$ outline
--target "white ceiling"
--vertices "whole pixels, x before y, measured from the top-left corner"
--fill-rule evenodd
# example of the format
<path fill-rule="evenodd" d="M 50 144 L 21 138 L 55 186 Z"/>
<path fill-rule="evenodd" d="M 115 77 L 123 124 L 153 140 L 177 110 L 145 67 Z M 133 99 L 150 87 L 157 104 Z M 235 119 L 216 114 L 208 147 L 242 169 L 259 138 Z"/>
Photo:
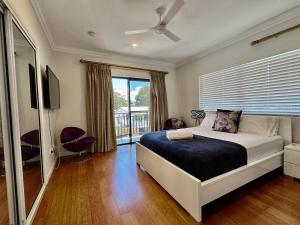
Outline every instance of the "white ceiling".
<path fill-rule="evenodd" d="M 44 21 L 48 28 L 53 39 L 54 45 L 91 51 L 122 53 L 128 55 L 142 56 L 173 63 L 178 63 L 197 54 L 206 51 L 214 46 L 230 39 L 255 26 L 300 4 L 300 0 L 185 0 L 185 4 L 179 12 L 168 25 L 168 29 L 183 39 L 175 44 L 164 36 L 151 33 L 129 36 L 124 35 L 124 31 L 129 30 L 142 29 L 151 27 L 157 24 L 158 17 L 154 10 L 161 5 L 171 4 L 173 0 L 50 0 L 35 0 L 35 5 L 38 2 Z M 88 30 L 96 31 L 96 35 L 94 38 L 87 35 Z M 137 43 L 139 47 L 133 48 L 130 44 Z"/>

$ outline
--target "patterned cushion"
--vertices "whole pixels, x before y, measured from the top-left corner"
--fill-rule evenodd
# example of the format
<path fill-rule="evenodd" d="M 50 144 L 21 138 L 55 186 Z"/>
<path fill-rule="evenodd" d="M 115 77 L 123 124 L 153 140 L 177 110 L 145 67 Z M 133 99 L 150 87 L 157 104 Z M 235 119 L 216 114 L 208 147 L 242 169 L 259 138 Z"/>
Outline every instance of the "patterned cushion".
<path fill-rule="evenodd" d="M 175 129 L 185 128 L 186 126 L 183 120 L 181 119 L 173 118 L 171 118 L 167 120 L 166 121 L 164 124 L 164 130 Z"/>
<path fill-rule="evenodd" d="M 184 127 L 184 125 L 183 120 L 175 118 L 173 118 L 172 121 L 172 128 L 179 129 Z"/>
<path fill-rule="evenodd" d="M 232 133 L 236 133 L 238 132 L 239 122 L 242 111 L 236 111 L 224 110 L 218 109 L 217 112 L 215 121 L 213 126 L 213 130 L 218 131 Z"/>

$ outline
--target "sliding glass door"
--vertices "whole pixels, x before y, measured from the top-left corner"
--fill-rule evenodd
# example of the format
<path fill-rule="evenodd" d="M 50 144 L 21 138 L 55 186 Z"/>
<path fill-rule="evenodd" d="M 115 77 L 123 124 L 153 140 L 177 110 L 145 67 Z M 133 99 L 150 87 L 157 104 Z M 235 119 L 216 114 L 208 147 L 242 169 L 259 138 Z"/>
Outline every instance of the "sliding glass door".
<path fill-rule="evenodd" d="M 120 77 L 113 77 L 114 106 L 115 120 L 115 126 L 117 138 L 117 144 L 124 144 L 133 143 L 139 140 L 142 134 L 149 131 L 149 109 L 150 97 L 149 93 L 150 87 L 150 81 L 146 79 L 128 78 Z"/>
<path fill-rule="evenodd" d="M 131 127 L 131 141 L 134 142 L 140 141 L 139 140 L 143 133 L 148 132 L 149 130 L 149 117 L 150 91 L 149 93 L 150 87 L 150 83 L 148 79 L 148 81 L 140 80 L 130 80 L 129 82 L 130 98 L 130 115 L 131 121 L 130 119 Z"/>
<path fill-rule="evenodd" d="M 117 139 L 117 144 L 123 144 L 131 142 L 130 133 L 130 128 L 129 123 L 130 125 L 129 114 L 129 98 L 128 81 L 127 79 L 119 78 L 113 78 L 113 85 L 114 105 L 115 127 Z"/>

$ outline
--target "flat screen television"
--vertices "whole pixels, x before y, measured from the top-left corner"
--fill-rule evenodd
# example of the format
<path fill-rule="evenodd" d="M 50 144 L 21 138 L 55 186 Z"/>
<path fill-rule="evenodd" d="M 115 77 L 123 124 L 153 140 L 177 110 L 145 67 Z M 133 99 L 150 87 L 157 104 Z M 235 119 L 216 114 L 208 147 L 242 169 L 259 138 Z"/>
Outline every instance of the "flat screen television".
<path fill-rule="evenodd" d="M 58 79 L 48 65 L 47 67 L 46 65 L 46 76 L 44 80 L 44 104 L 46 108 L 52 109 L 56 109 L 60 108 L 60 96 L 59 79 Z"/>
<path fill-rule="evenodd" d="M 31 108 L 37 109 L 38 107 L 37 98 L 36 81 L 35 67 L 31 64 L 29 64 L 29 76 L 30 92 L 31 104 Z"/>

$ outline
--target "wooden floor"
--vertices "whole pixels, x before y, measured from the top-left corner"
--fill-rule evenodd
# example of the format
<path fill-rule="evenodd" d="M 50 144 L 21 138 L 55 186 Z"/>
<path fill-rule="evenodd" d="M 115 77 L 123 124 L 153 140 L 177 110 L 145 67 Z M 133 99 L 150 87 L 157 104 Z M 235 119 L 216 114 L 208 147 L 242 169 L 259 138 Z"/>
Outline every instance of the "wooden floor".
<path fill-rule="evenodd" d="M 26 211 L 28 215 L 36 198 L 41 188 L 42 184 L 41 172 L 41 168 L 40 164 L 34 164 L 30 165 L 26 165 L 23 169 L 24 173 L 23 172 L 24 183 L 25 205 Z M 0 177 L 0 225 L 5 225 L 9 224 L 8 203 L 7 201 L 6 178 L 4 175 L 5 173 L 4 169 L 2 169 Z"/>
<path fill-rule="evenodd" d="M 99 225 L 103 224 L 142 225 L 166 224 L 171 225 L 197 224 L 191 216 L 146 173 L 136 166 L 135 159 L 135 146 L 121 146 L 117 152 L 94 155 L 92 159 L 84 163 L 77 163 L 63 162 L 59 168 L 53 174 L 33 224 L 46 225 Z M 221 224 L 228 225 L 248 225 L 252 224 L 263 225 L 273 224 L 283 225 L 287 224 L 300 225 L 300 182 L 282 175 L 281 171 L 276 171 L 247 185 L 205 206 L 203 210 L 203 220 L 202 224 L 209 225 Z"/>
<path fill-rule="evenodd" d="M 28 215 L 29 214 L 32 207 L 42 187 L 42 183 L 41 164 L 39 163 L 34 163 L 36 164 L 28 165 L 25 167 L 23 167 L 23 174 L 25 201 L 26 214 Z"/>
<path fill-rule="evenodd" d="M 9 224 L 8 206 L 7 198 L 6 181 L 4 174 L 4 171 L 0 171 L 2 172 L 0 176 L 0 225 L 5 225 Z"/>

